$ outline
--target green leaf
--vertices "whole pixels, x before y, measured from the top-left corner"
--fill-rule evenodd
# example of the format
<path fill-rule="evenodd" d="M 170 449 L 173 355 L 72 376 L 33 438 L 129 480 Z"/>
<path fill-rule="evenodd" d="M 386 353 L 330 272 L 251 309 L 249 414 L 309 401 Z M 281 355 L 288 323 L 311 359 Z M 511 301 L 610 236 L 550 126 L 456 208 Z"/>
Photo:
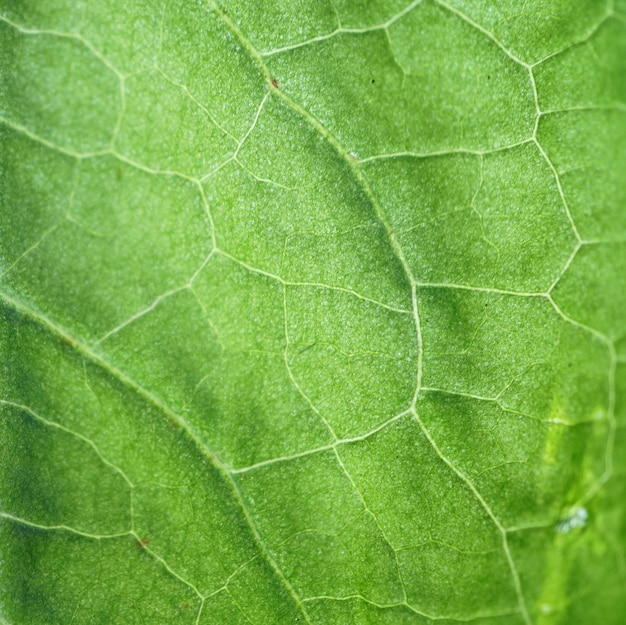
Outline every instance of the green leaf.
<path fill-rule="evenodd" d="M 626 6 L 625 0 L 501 0 L 133 1 L 0 0 L 0 311 L 0 622 L 4 625 L 280 625 L 448 625 L 470 621 L 479 625 L 624 625 L 626 617 Z"/>

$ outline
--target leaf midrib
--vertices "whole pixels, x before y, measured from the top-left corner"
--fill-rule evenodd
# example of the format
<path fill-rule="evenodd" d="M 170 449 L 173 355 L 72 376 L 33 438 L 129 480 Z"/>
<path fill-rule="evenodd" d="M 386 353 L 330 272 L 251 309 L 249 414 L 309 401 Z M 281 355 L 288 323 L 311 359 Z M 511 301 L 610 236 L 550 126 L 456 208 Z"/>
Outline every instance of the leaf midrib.
<path fill-rule="evenodd" d="M 82 356 L 133 392 L 164 415 L 169 420 L 173 420 L 191 440 L 203 456 L 207 459 L 230 489 L 256 544 L 261 554 L 268 563 L 287 590 L 309 625 L 312 625 L 302 601 L 282 572 L 267 549 L 244 502 L 240 489 L 226 467 L 204 442 L 200 436 L 188 422 L 144 386 L 137 382 L 112 363 L 91 349 L 88 345 L 43 314 L 20 300 L 0 290 L 0 300 L 3 300 L 5 305 L 21 315 L 26 316 L 48 332 L 60 338 L 78 354 Z"/>
<path fill-rule="evenodd" d="M 253 59 L 269 86 L 271 93 L 276 94 L 286 105 L 300 116 L 330 144 L 346 164 L 368 199 L 387 235 L 387 239 L 395 256 L 400 263 L 410 287 L 416 333 L 417 351 L 417 379 L 411 409 L 417 423 L 438 456 L 468 487 L 491 519 L 501 536 L 503 551 L 509 566 L 520 613 L 526 625 L 531 625 L 531 620 L 522 590 L 520 577 L 508 545 L 507 533 L 485 500 L 470 480 L 441 451 L 415 409 L 421 386 L 423 367 L 423 345 L 417 295 L 417 282 L 406 259 L 404 252 L 397 239 L 380 204 L 358 164 L 343 145 L 320 121 L 281 90 L 273 86 L 273 78 L 261 55 L 233 21 L 213 0 L 206 0 L 208 6 L 216 13 Z M 509 51 L 489 33 L 477 25 L 472 23 L 459 12 L 452 11 L 487 36 L 513 60 L 527 67 L 526 64 L 513 57 Z M 444 2 L 437 2 L 442 6 L 449 8 Z"/>

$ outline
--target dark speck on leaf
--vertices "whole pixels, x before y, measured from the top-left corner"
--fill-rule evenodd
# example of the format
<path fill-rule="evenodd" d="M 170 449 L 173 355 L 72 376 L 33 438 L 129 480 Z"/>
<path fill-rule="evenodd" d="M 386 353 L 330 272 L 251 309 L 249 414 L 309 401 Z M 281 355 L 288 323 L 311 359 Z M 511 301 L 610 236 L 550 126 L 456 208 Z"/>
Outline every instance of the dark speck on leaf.
<path fill-rule="evenodd" d="M 271 85 L 276 89 L 278 89 L 278 83 L 276 79 L 274 78 L 272 78 L 271 81 Z"/>
<path fill-rule="evenodd" d="M 371 83 L 374 84 L 375 83 L 375 79 L 371 79 Z"/>

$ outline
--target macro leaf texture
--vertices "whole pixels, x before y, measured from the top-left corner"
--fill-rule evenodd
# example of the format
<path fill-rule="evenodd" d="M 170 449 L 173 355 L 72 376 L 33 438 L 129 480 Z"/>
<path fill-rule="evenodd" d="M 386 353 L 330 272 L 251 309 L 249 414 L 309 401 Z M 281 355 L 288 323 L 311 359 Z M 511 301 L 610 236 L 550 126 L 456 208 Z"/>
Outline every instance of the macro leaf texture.
<path fill-rule="evenodd" d="M 626 613 L 626 0 L 126 0 L 0 0 L 0 624 L 5 625 L 428 625 L 625 625 Z"/>

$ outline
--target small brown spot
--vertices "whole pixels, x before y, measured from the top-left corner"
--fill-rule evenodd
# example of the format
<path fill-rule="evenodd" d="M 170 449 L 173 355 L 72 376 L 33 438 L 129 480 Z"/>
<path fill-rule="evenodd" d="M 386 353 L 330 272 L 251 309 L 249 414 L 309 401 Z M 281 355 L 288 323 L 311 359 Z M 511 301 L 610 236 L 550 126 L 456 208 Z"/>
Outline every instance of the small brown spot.
<path fill-rule="evenodd" d="M 271 85 L 276 89 L 278 89 L 278 80 L 277 82 L 276 78 L 271 78 Z"/>
<path fill-rule="evenodd" d="M 138 540 L 138 546 L 142 548 L 146 548 L 148 546 L 149 542 L 150 541 L 146 538 L 142 538 Z"/>
<path fill-rule="evenodd" d="M 179 609 L 182 611 L 186 610 L 189 606 L 188 602 L 186 600 L 179 605 Z"/>
<path fill-rule="evenodd" d="M 66 335 L 61 335 L 61 339 L 63 343 L 63 344 L 72 349 L 76 349 L 76 342 L 70 337 Z"/>

